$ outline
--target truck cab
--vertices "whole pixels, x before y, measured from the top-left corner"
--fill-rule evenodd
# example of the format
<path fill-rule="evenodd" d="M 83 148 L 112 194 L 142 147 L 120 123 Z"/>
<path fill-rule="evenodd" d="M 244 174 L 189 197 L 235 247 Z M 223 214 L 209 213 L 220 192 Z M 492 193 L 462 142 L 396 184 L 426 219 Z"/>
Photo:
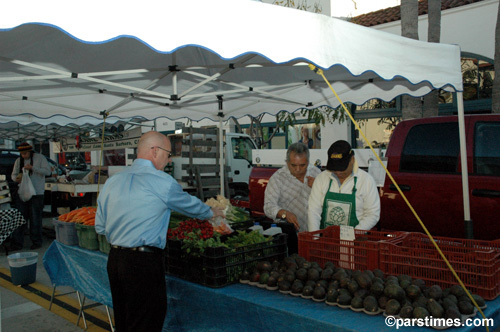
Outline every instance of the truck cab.
<path fill-rule="evenodd" d="M 466 235 L 465 231 L 462 184 L 459 143 L 458 120 L 455 116 L 409 120 L 400 122 L 393 133 L 386 153 L 388 169 L 417 213 L 432 235 L 462 238 Z M 473 234 L 475 239 L 491 240 L 500 238 L 500 224 L 497 219 L 500 208 L 500 115 L 467 115 L 465 119 L 465 124 L 471 219 L 473 223 Z M 390 180 L 386 178 L 385 183 L 381 190 L 381 218 L 379 224 L 381 228 L 386 229 L 422 232 L 422 228 Z"/>
<path fill-rule="evenodd" d="M 230 169 L 228 176 L 233 179 L 230 185 L 234 191 L 234 196 L 241 196 L 243 197 L 248 196 L 248 191 L 249 179 L 252 168 L 252 150 L 258 149 L 255 143 L 247 134 L 233 133 L 226 133 L 226 162 Z"/>
<path fill-rule="evenodd" d="M 218 174 L 220 169 L 219 162 L 219 140 L 217 128 L 198 128 L 186 127 L 177 133 L 168 135 L 172 143 L 172 161 L 170 174 L 180 183 L 184 190 L 200 197 L 211 197 L 220 192 L 220 181 Z M 224 159 L 227 178 L 231 196 L 248 196 L 248 182 L 252 166 L 252 150 L 257 148 L 251 137 L 245 134 L 224 132 Z"/>

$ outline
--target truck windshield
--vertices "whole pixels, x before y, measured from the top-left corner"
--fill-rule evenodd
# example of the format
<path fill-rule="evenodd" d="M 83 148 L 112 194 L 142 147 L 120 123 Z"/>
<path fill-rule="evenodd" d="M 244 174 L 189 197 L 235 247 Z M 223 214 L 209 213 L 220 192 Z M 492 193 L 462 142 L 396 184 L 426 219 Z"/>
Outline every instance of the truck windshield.
<path fill-rule="evenodd" d="M 249 138 L 244 137 L 242 138 L 231 138 L 231 142 L 233 147 L 233 154 L 235 159 L 244 159 L 251 163 L 252 159 L 252 149 L 256 148 L 253 143 Z"/>

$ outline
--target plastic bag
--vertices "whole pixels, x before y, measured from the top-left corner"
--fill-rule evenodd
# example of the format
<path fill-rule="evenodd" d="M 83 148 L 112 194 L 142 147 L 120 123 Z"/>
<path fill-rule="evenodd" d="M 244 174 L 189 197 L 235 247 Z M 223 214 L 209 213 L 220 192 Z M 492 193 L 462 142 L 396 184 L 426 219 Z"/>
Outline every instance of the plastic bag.
<path fill-rule="evenodd" d="M 20 198 L 23 202 L 26 202 L 30 200 L 36 193 L 35 189 L 32 183 L 29 175 L 29 171 L 25 169 L 23 169 L 23 176 L 20 185 L 19 184 L 18 194 Z"/>
<path fill-rule="evenodd" d="M 226 219 L 219 216 L 218 216 L 209 220 L 213 227 L 215 232 L 217 232 L 223 235 L 226 234 L 230 234 L 234 231 L 233 230 L 229 225 L 226 220 Z"/>

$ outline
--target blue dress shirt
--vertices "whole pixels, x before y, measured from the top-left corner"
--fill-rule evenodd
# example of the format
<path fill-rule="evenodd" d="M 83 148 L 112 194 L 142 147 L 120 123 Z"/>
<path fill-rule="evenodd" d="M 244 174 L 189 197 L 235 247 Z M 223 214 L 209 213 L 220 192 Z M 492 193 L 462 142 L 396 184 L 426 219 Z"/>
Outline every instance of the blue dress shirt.
<path fill-rule="evenodd" d="M 193 218 L 208 219 L 213 216 L 212 209 L 197 198 L 186 193 L 173 177 L 162 171 L 156 170 L 152 162 L 144 159 L 136 159 L 132 166 L 108 179 L 99 195 L 97 211 L 95 222 L 95 229 L 98 234 L 105 234 L 109 244 L 127 247 L 151 246 L 164 249 L 166 244 L 166 238 L 171 212 L 173 210 Z"/>

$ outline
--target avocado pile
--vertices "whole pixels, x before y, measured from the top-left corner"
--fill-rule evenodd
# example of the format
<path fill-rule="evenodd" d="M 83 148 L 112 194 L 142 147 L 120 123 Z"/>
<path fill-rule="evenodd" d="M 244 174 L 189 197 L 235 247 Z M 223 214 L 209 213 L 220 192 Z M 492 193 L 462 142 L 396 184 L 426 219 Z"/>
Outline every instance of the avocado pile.
<path fill-rule="evenodd" d="M 294 254 L 280 261 L 269 262 L 265 261 L 258 262 L 253 269 L 244 271 L 240 277 L 240 282 L 272 290 L 278 289 L 281 293 L 299 296 L 328 304 L 363 312 L 372 315 L 382 313 L 403 318 L 423 318 L 427 317 L 461 319 L 474 316 L 477 310 L 465 292 L 458 284 L 444 290 L 438 285 L 427 286 L 422 279 L 413 279 L 409 275 L 385 276 L 380 269 L 360 271 L 355 271 L 335 266 L 333 262 L 326 262 L 322 268 L 317 262 L 310 262 L 298 255 Z M 478 295 L 473 294 L 473 298 L 482 309 L 486 306 L 484 299 Z"/>

